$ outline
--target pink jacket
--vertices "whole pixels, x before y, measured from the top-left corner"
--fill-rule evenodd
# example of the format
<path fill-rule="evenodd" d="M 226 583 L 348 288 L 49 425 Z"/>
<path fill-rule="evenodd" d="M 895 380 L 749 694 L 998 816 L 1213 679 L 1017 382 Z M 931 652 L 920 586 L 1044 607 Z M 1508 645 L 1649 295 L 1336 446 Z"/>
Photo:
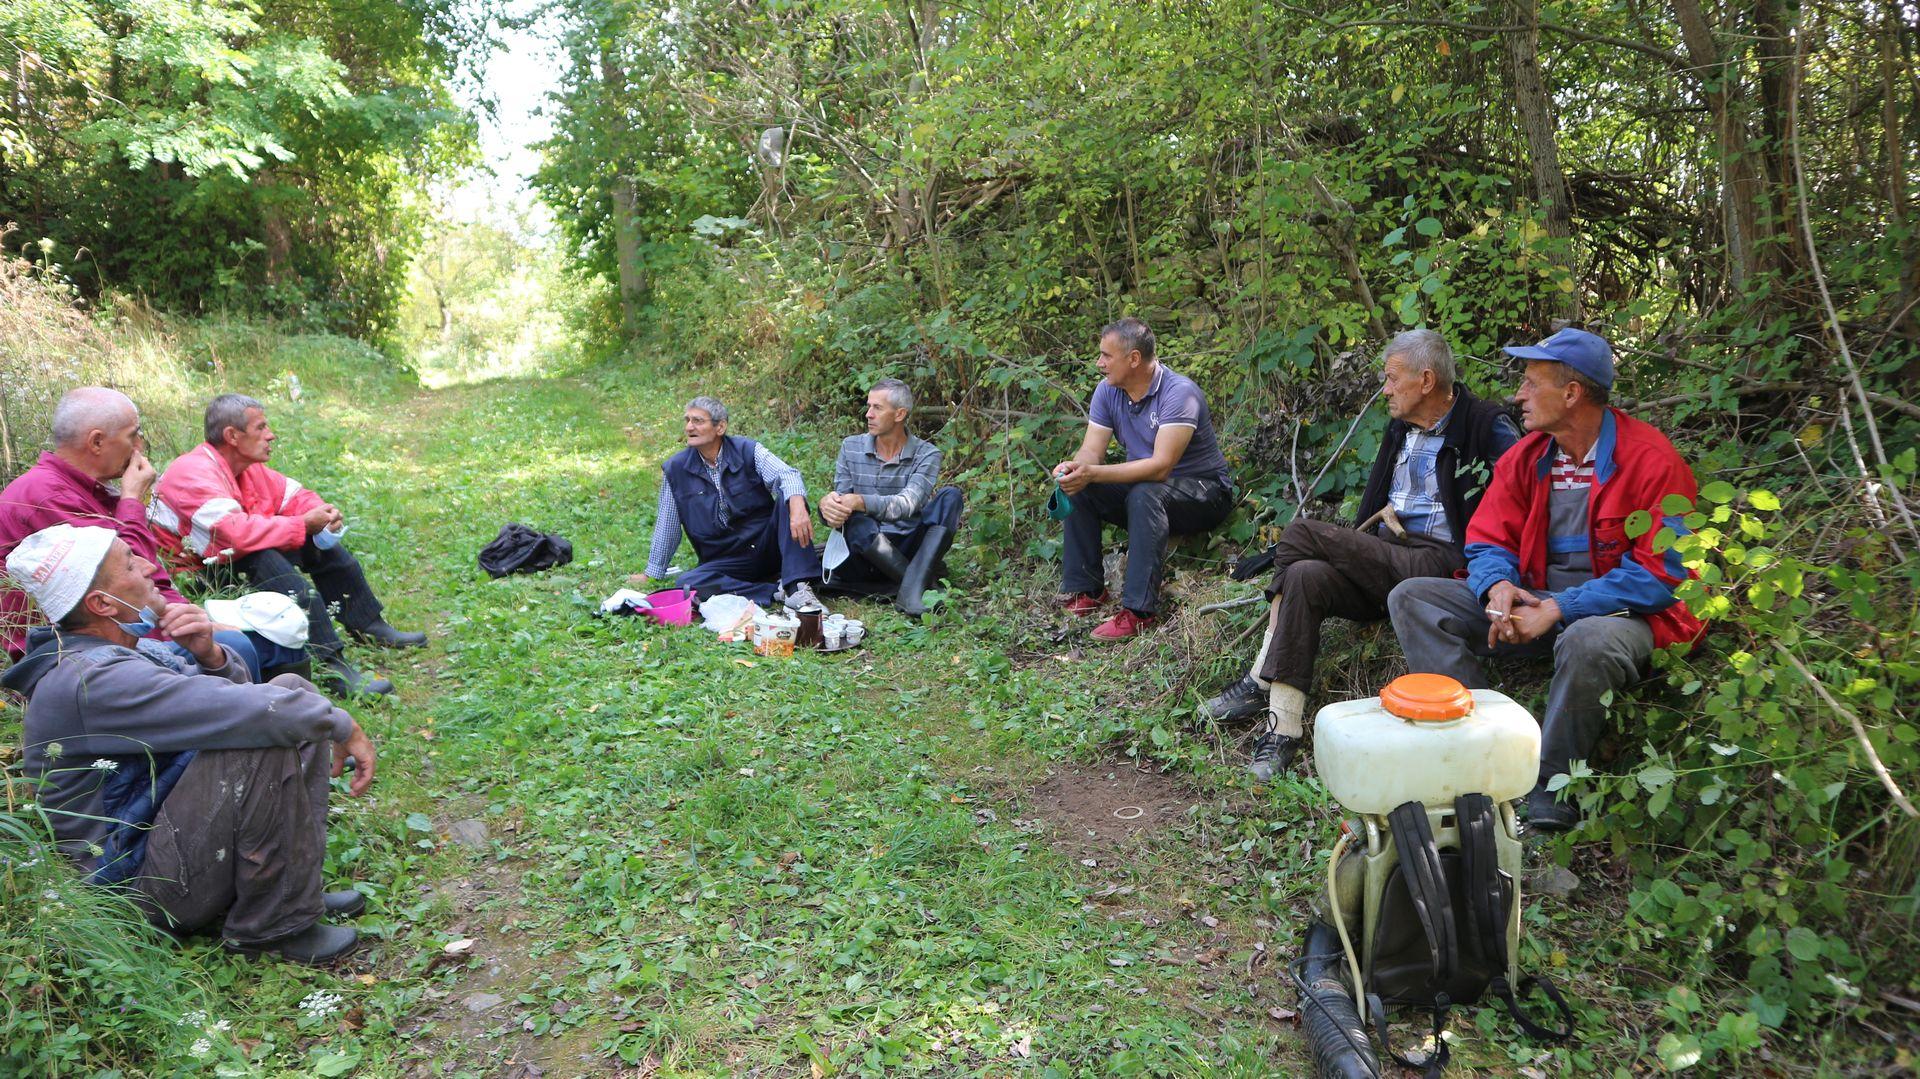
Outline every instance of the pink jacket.
<path fill-rule="evenodd" d="M 160 479 L 148 514 L 156 534 L 185 566 L 226 562 L 236 557 L 267 549 L 295 550 L 306 542 L 308 535 L 303 516 L 311 510 L 329 505 L 293 480 L 263 464 L 252 464 L 237 477 L 210 444 L 203 444 L 169 463 Z"/>

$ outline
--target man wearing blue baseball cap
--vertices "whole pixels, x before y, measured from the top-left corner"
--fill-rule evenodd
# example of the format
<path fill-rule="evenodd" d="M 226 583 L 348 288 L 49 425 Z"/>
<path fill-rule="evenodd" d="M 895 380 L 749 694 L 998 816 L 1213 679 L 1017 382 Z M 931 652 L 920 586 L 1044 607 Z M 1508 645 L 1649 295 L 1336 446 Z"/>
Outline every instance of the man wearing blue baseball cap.
<path fill-rule="evenodd" d="M 1555 669 L 1544 712 L 1538 784 L 1526 802 L 1529 820 L 1536 831 L 1564 831 L 1578 824 L 1577 808 L 1548 789 L 1553 778 L 1588 756 L 1605 725 L 1608 692 L 1619 693 L 1643 675 L 1653 649 L 1696 642 L 1704 627 L 1673 592 L 1690 574 L 1670 540 L 1686 530 L 1680 515 L 1667 513 L 1661 503 L 1671 494 L 1694 500 L 1698 486 L 1689 467 L 1661 432 L 1607 404 L 1616 375 L 1609 342 L 1590 332 L 1569 327 L 1534 345 L 1504 349 L 1526 365 L 1517 396 L 1527 434 L 1500 462 L 1466 533 L 1467 580 L 1418 578 L 1399 584 L 1389 596 L 1388 611 L 1412 671 L 1448 674 L 1470 687 L 1488 686 L 1480 657 L 1552 655 Z M 1628 517 L 1644 510 L 1662 525 L 1628 533 Z"/>

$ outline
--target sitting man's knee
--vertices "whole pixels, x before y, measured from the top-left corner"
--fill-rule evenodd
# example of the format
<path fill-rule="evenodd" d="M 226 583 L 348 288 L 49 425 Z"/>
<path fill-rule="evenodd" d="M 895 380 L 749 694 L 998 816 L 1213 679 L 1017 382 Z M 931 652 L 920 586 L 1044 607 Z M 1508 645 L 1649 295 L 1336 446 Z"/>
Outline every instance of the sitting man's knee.
<path fill-rule="evenodd" d="M 1322 560 L 1305 559 L 1289 564 L 1282 575 L 1281 594 L 1283 598 L 1289 593 L 1310 585 L 1316 581 L 1338 573 L 1333 565 Z"/>
<path fill-rule="evenodd" d="M 1167 494 L 1167 484 L 1160 482 L 1140 482 L 1131 485 L 1126 497 L 1129 508 L 1158 508 L 1163 504 Z"/>

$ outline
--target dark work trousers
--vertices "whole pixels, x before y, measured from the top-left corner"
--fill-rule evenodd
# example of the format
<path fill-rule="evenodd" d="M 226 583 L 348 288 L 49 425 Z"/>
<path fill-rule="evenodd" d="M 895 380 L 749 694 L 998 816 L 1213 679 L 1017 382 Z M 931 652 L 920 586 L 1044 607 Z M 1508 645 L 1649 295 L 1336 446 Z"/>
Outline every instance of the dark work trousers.
<path fill-rule="evenodd" d="M 230 565 L 256 589 L 287 593 L 308 611 L 309 633 L 308 648 L 318 660 L 341 653 L 343 645 L 328 609 L 337 603 L 340 622 L 351 629 L 364 629 L 381 619 L 383 606 L 371 590 L 359 561 L 341 544 L 329 550 L 318 549 L 310 538 L 293 553 L 268 548 L 235 558 Z"/>
<path fill-rule="evenodd" d="M 915 515 L 897 520 L 882 521 L 864 512 L 856 512 L 849 517 L 840 530 L 852 557 L 832 571 L 828 586 L 831 591 L 867 595 L 893 594 L 898 584 L 862 557 L 883 534 L 899 554 L 910 562 L 919 549 L 928 528 L 938 526 L 957 532 L 964 513 L 964 495 L 957 487 L 943 486 L 936 489 Z"/>
<path fill-rule="evenodd" d="M 819 550 L 811 544 L 801 544 L 792 537 L 788 505 L 783 501 L 775 505 L 764 520 L 759 522 L 734 520 L 733 527 L 758 529 L 759 536 L 748 551 L 703 562 L 679 575 L 677 583 L 681 588 L 696 591 L 702 598 L 725 594 L 741 595 L 764 607 L 771 603 L 776 585 L 787 586 L 799 581 L 817 580 L 822 574 Z"/>
<path fill-rule="evenodd" d="M 314 742 L 291 747 L 199 751 L 163 803 L 151 829 L 139 875 L 127 883 L 153 924 L 184 933 L 202 929 L 225 913 L 224 938 L 239 944 L 262 944 L 303 930 L 321 918 L 331 742 Z M 311 684 L 293 675 L 282 675 L 273 684 L 314 690 Z"/>
<path fill-rule="evenodd" d="M 1411 671 L 1449 675 L 1470 688 L 1489 687 L 1480 657 L 1520 657 L 1552 655 L 1555 667 L 1543 715 L 1539 781 L 1543 784 L 1554 775 L 1568 771 L 1572 761 L 1587 758 L 1606 723 L 1607 706 L 1601 700 L 1609 690 L 1618 694 L 1643 676 L 1653 651 L 1653 633 L 1644 618 L 1623 615 L 1586 617 L 1527 644 L 1486 647 L 1489 624 L 1484 604 L 1465 581 L 1453 579 L 1408 580 L 1392 592 L 1387 606 Z"/>
<path fill-rule="evenodd" d="M 1064 523 L 1062 592 L 1098 595 L 1104 588 L 1101 546 L 1103 524 L 1124 525 L 1128 534 L 1127 569 L 1121 597 L 1122 606 L 1144 616 L 1157 612 L 1168 536 L 1204 533 L 1222 524 L 1233 508 L 1233 488 L 1217 479 L 1189 477 L 1129 484 L 1093 483 L 1069 497 L 1073 508 Z"/>
<path fill-rule="evenodd" d="M 1281 682 L 1308 693 L 1319 647 L 1321 620 L 1339 616 L 1359 623 L 1385 619 L 1388 594 L 1402 581 L 1417 577 L 1449 577 L 1465 563 L 1450 543 L 1413 533 L 1404 541 L 1317 520 L 1297 519 L 1287 526 L 1275 548 L 1275 573 L 1267 589 L 1267 597 L 1280 596 L 1278 616 L 1267 651 L 1260 659 L 1258 678 L 1270 682 Z"/>

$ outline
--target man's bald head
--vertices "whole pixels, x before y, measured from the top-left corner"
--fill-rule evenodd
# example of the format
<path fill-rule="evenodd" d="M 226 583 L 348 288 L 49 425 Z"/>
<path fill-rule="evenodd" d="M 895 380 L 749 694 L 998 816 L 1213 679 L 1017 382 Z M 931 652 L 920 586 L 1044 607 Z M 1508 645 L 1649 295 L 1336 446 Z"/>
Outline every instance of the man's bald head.
<path fill-rule="evenodd" d="M 56 405 L 52 417 L 52 435 L 55 446 L 61 448 L 76 448 L 84 444 L 93 432 L 114 432 L 138 421 L 138 411 L 133 401 L 121 391 L 103 387 L 85 387 L 72 390 L 65 394 Z"/>

